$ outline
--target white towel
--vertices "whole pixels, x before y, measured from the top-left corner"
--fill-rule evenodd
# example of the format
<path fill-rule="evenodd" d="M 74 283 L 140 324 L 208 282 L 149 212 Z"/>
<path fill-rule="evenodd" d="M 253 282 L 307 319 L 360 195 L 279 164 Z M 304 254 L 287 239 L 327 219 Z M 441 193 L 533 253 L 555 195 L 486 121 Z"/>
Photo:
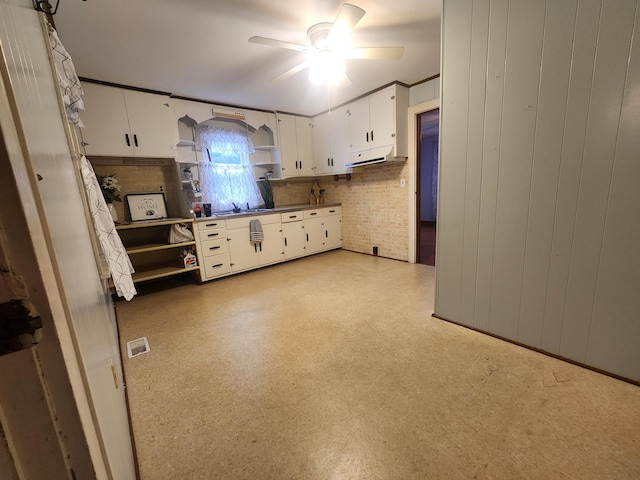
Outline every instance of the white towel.
<path fill-rule="evenodd" d="M 122 296 L 127 300 L 131 300 L 137 293 L 132 280 L 133 267 L 125 248 L 122 243 L 106 204 L 92 167 L 84 155 L 80 160 L 80 167 L 87 195 L 88 205 L 93 221 L 94 228 L 108 264 L 117 295 Z"/>
<path fill-rule="evenodd" d="M 84 104 L 81 98 L 83 91 L 75 70 L 71 57 L 60 41 L 56 32 L 53 28 L 49 28 L 49 39 L 56 71 L 68 120 L 72 124 L 76 124 L 80 127 L 84 127 L 78 113 L 84 111 Z"/>
<path fill-rule="evenodd" d="M 259 220 L 255 219 L 250 221 L 250 241 L 253 243 L 260 243 L 264 240 L 264 236 L 261 224 Z"/>

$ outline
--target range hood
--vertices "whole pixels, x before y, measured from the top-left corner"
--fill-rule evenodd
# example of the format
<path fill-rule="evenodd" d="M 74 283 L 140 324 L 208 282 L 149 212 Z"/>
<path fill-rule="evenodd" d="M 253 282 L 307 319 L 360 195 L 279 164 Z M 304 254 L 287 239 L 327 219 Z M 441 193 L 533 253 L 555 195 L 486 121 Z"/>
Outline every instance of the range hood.
<path fill-rule="evenodd" d="M 377 147 L 366 151 L 355 153 L 351 155 L 351 161 L 344 166 L 350 168 L 370 165 L 388 162 L 398 162 L 405 161 L 408 157 L 398 157 L 394 156 L 394 146 L 385 146 L 381 147 Z"/>

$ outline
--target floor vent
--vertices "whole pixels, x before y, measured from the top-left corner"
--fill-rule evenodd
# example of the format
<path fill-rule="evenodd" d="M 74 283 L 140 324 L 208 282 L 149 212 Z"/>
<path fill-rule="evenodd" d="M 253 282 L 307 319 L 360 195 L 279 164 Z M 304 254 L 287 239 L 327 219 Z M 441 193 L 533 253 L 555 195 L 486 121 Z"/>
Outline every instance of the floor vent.
<path fill-rule="evenodd" d="M 146 336 L 138 339 L 127 342 L 127 347 L 128 357 L 131 358 L 150 352 L 149 344 Z"/>

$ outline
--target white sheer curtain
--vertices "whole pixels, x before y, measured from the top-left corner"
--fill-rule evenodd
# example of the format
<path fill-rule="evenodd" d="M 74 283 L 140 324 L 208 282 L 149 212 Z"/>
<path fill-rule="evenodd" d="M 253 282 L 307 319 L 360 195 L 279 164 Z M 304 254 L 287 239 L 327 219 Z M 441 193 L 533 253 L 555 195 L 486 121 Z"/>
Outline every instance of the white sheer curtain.
<path fill-rule="evenodd" d="M 234 208 L 234 203 L 245 209 L 248 203 L 251 208 L 261 205 L 262 199 L 254 177 L 254 173 L 248 156 L 255 150 L 247 132 L 199 124 L 196 128 L 196 141 L 198 148 L 202 148 L 204 161 L 200 166 L 200 180 L 203 197 L 203 203 L 211 203 L 213 211 L 228 210 Z M 206 150 L 210 152 L 208 156 Z"/>

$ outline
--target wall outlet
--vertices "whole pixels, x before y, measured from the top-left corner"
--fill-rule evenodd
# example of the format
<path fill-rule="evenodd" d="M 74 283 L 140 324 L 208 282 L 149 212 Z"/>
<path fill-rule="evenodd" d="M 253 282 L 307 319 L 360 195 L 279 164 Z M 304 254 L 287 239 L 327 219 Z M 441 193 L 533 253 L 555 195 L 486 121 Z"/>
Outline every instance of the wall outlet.
<path fill-rule="evenodd" d="M 406 187 L 406 180 L 405 178 L 401 178 L 400 181 L 400 185 L 402 188 Z"/>

